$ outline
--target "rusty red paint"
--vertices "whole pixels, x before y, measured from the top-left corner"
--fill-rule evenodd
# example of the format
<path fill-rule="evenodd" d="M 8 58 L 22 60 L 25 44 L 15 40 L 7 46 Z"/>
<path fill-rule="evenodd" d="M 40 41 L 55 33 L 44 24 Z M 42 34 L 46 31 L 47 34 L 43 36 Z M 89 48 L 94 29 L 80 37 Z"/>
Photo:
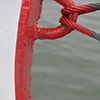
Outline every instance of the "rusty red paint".
<path fill-rule="evenodd" d="M 22 0 L 22 3 L 20 17 L 18 27 L 18 31 L 17 40 L 16 49 L 15 66 L 15 90 L 16 100 L 32 100 L 31 93 L 31 68 L 32 64 L 33 48 L 34 41 L 38 39 L 55 39 L 60 38 L 71 32 L 73 29 L 70 28 L 65 26 L 66 25 L 61 25 L 53 28 L 49 28 L 41 27 L 37 24 L 41 14 L 43 0 Z M 65 7 L 75 6 L 76 5 L 74 1 L 75 0 L 53 0 Z M 69 15 L 68 18 L 75 22 L 76 22 L 78 15 L 79 14 L 75 13 Z"/>

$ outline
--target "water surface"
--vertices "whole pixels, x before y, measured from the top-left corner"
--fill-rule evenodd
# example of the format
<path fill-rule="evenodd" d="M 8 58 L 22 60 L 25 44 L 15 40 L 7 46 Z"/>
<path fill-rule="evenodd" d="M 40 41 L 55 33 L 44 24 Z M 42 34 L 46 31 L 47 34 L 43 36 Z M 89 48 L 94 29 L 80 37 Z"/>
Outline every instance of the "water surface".
<path fill-rule="evenodd" d="M 72 32 L 66 36 L 60 39 L 54 40 L 38 40 L 35 42 L 34 49 L 35 50 L 33 56 L 32 77 L 32 94 L 33 100 L 100 100 L 100 42 L 89 37 L 77 31 Z M 61 6 L 52 0 L 44 0 L 43 10 L 42 14 L 41 19 L 38 23 L 42 26 L 49 27 L 53 27 L 59 25 L 59 19 L 61 15 L 60 12 Z M 83 15 L 78 18 L 78 23 L 91 29 L 99 33 L 100 31 L 100 11 L 99 11 L 92 13 Z M 100 2 L 100 0 L 75 0 L 75 1 L 78 5 L 97 2 Z"/>

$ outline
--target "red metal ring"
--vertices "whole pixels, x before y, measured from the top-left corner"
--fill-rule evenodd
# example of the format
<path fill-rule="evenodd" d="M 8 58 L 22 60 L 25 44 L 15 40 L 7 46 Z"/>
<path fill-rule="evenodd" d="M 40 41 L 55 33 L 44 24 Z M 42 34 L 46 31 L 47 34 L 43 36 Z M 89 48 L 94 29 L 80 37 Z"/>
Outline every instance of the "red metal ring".
<path fill-rule="evenodd" d="M 33 48 L 34 41 L 37 39 L 56 39 L 64 36 L 72 31 L 73 30 L 69 27 L 64 26 L 66 25 L 61 25 L 53 28 L 49 28 L 41 27 L 37 24 L 38 20 L 40 17 L 42 6 L 42 4 L 43 0 L 22 0 L 22 4 L 21 9 L 19 22 L 18 27 L 17 39 L 16 48 L 15 65 L 15 92 L 16 100 L 32 100 L 31 93 L 31 68 L 32 64 Z M 64 7 L 76 6 L 74 0 L 53 0 L 55 1 L 62 5 Z M 78 15 L 79 14 L 75 13 L 73 14 L 69 14 L 68 18 L 75 22 L 76 22 Z"/>
<path fill-rule="evenodd" d="M 30 26 L 28 31 L 31 30 L 29 29 L 33 27 L 32 31 L 31 32 L 31 33 L 35 31 L 36 29 L 38 32 L 38 34 L 34 36 L 34 39 L 55 39 L 60 38 L 66 35 L 72 31 L 72 30 L 74 30 L 69 27 L 64 26 L 66 25 L 61 25 L 53 28 L 49 28 L 41 27 L 37 24 L 32 25 L 34 26 Z M 53 0 L 55 1 L 62 5 L 64 7 L 76 6 L 76 2 L 75 4 L 74 0 Z M 75 14 L 69 14 L 68 17 L 70 19 L 75 22 L 76 22 L 78 17 L 78 13 L 73 13 Z"/>

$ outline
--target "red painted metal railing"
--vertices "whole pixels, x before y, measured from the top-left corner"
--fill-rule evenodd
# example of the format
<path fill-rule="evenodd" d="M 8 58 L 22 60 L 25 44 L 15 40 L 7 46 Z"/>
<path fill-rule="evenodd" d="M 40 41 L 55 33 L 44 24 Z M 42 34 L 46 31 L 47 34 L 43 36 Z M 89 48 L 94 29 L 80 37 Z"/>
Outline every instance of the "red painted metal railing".
<path fill-rule="evenodd" d="M 80 9 L 80 5 L 78 8 L 76 5 L 74 1 L 75 0 L 53 0 L 55 1 L 62 5 L 65 8 L 61 11 L 63 15 L 63 16 L 60 21 L 62 24 L 59 26 L 52 28 L 48 28 L 42 27 L 37 24 L 41 14 L 43 0 L 22 0 L 22 4 L 20 16 L 18 27 L 17 43 L 16 48 L 15 68 L 15 90 L 16 100 L 32 100 L 31 93 L 31 68 L 32 64 L 33 48 L 34 41 L 38 39 L 55 39 L 60 38 L 68 34 L 74 29 L 75 29 L 84 33 L 92 37 L 96 38 L 97 36 L 97 34 L 93 31 L 87 29 L 77 24 L 76 23 L 78 16 L 79 15 L 83 13 L 87 13 L 87 11 L 82 9 Z M 97 3 L 97 5 L 91 5 L 90 3 L 90 6 L 90 7 L 87 8 L 89 13 L 90 12 L 92 8 L 93 12 L 94 10 L 98 10 L 100 7 Z M 89 6 L 89 5 L 83 5 L 85 7 Z M 84 31 L 85 29 L 85 33 Z M 95 8 L 97 9 L 94 9 Z M 99 41 L 99 38 L 98 39 Z"/>

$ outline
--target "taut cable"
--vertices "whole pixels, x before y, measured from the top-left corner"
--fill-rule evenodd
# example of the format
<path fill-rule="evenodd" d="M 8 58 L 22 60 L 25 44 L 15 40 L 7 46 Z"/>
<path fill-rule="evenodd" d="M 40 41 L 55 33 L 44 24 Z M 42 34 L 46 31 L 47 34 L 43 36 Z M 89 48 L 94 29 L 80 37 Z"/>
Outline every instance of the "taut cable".
<path fill-rule="evenodd" d="M 100 10 L 100 3 L 95 3 L 97 4 L 88 4 L 77 6 L 65 7 L 65 8 L 61 10 L 62 15 L 63 15 L 60 20 L 61 23 L 73 29 L 76 29 L 78 31 L 82 32 L 82 33 L 87 35 L 99 41 L 100 41 L 100 34 L 99 34 L 95 32 L 94 31 L 82 26 L 83 25 L 80 25 L 67 18 L 67 17 L 69 14 L 77 12 L 79 15 L 91 12 L 95 11 Z"/>

